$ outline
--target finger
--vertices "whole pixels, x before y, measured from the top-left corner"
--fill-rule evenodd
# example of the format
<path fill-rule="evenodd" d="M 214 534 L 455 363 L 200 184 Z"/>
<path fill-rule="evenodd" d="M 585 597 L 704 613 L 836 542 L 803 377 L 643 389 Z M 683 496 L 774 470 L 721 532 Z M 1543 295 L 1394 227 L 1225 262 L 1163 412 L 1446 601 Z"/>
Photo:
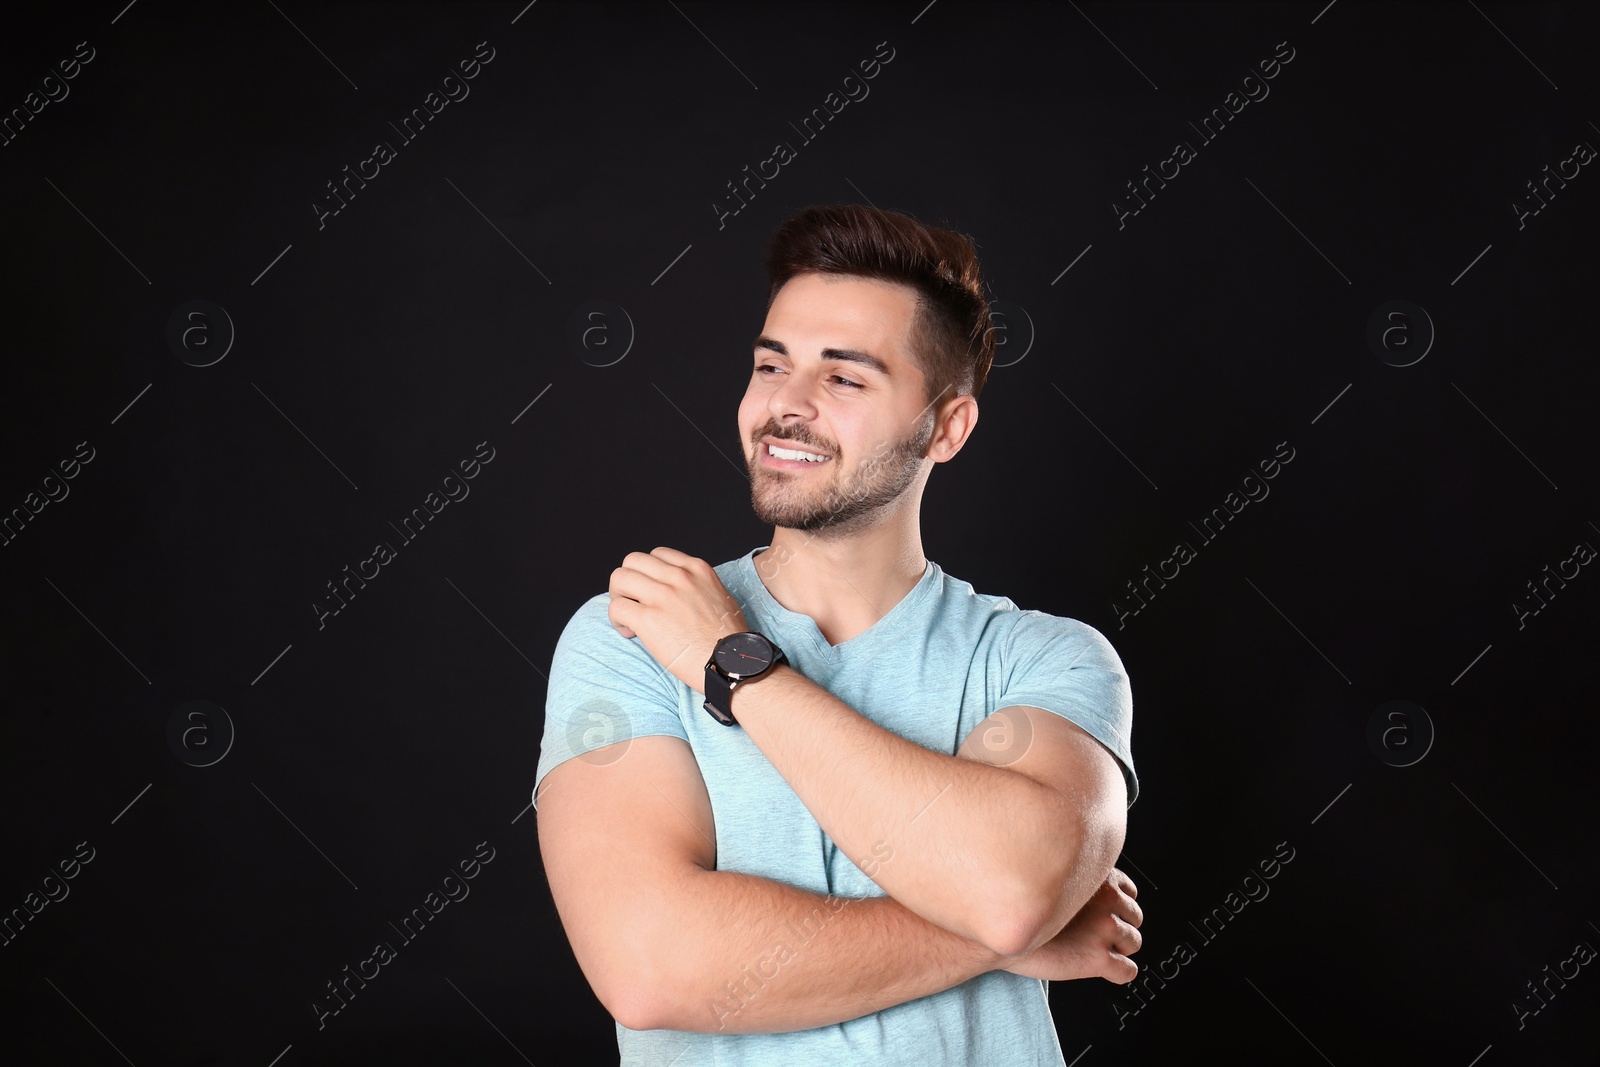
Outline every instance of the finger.
<path fill-rule="evenodd" d="M 1135 927 L 1141 926 L 1144 918 L 1142 909 L 1136 901 L 1131 898 L 1123 896 L 1119 899 L 1113 910 L 1119 917 Z"/>
<path fill-rule="evenodd" d="M 632 638 L 637 632 L 630 626 L 630 620 L 636 620 L 638 612 L 642 610 L 642 606 L 637 601 L 613 592 L 608 607 L 608 620 L 613 627 L 618 629 L 622 636 Z"/>
<path fill-rule="evenodd" d="M 655 554 L 636 551 L 626 554 L 621 569 L 631 569 L 660 582 L 669 582 L 681 569 L 671 562 Z"/>
<path fill-rule="evenodd" d="M 649 555 L 658 560 L 682 569 L 691 569 L 705 562 L 699 558 L 670 547 L 661 546 L 652 550 Z"/>
<path fill-rule="evenodd" d="M 1115 920 L 1116 932 L 1110 947 L 1117 952 L 1127 956 L 1139 951 L 1142 946 L 1142 935 L 1135 927 L 1119 919 Z"/>
<path fill-rule="evenodd" d="M 1139 971 L 1138 965 L 1124 955 L 1113 951 L 1108 954 L 1108 959 L 1101 976 L 1112 983 L 1125 985 L 1131 983 L 1137 978 Z"/>
<path fill-rule="evenodd" d="M 1131 897 L 1137 897 L 1138 893 L 1137 886 L 1126 873 L 1114 867 L 1108 879 L 1117 888 Z"/>
<path fill-rule="evenodd" d="M 662 590 L 663 585 L 662 576 L 649 574 L 630 566 L 617 567 L 612 573 L 609 582 L 609 589 L 614 599 L 620 596 L 641 603 L 652 603 L 656 601 L 656 594 Z M 654 562 L 659 566 L 664 566 L 658 561 Z"/>

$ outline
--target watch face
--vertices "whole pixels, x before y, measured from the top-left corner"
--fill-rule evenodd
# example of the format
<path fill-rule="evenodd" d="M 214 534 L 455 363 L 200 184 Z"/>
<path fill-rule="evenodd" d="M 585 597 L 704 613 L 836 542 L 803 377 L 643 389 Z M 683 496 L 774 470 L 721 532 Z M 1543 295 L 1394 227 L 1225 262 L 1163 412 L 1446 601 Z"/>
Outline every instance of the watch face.
<path fill-rule="evenodd" d="M 726 636 L 714 650 L 714 659 L 718 667 L 728 674 L 743 678 L 760 672 L 770 666 L 774 658 L 772 645 L 762 635 L 751 633 L 740 633 Z"/>

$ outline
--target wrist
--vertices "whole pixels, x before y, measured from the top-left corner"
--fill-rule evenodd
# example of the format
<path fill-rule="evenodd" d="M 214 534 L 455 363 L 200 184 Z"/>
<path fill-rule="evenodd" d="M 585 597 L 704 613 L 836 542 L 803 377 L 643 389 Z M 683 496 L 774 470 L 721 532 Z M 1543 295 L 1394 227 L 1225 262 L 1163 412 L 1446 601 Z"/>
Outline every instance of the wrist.
<path fill-rule="evenodd" d="M 723 726 L 731 727 L 740 725 L 733 709 L 735 692 L 747 692 L 751 685 L 760 685 L 788 661 L 783 650 L 765 635 L 755 631 L 738 631 L 719 638 L 704 666 L 702 697 L 704 710 Z M 748 700 L 740 700 L 740 707 L 748 704 Z M 774 683 L 764 682 L 769 687 Z"/>
<path fill-rule="evenodd" d="M 736 687 L 732 695 L 732 705 L 735 717 L 744 715 L 752 719 L 758 719 L 762 708 L 766 706 L 767 698 L 777 690 L 788 686 L 794 678 L 803 677 L 786 660 L 773 665 L 758 678 L 750 680 Z M 742 726 L 746 720 L 740 719 Z"/>

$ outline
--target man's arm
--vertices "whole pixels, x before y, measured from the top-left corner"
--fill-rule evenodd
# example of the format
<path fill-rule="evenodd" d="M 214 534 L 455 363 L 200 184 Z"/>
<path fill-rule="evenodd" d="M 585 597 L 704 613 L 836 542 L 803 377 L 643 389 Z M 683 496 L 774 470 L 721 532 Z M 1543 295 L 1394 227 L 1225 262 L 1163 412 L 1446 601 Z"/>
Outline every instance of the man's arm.
<path fill-rule="evenodd" d="M 1005 766 L 935 752 L 875 724 L 785 663 L 778 665 L 759 680 L 735 690 L 731 703 L 740 724 L 843 852 L 863 867 L 875 846 L 888 843 L 894 858 L 869 875 L 892 897 L 934 924 L 987 946 L 1003 957 L 1023 953 L 1052 937 L 1107 876 L 1118 849 L 1105 856 L 1099 830 L 1085 822 L 1085 813 L 1060 789 Z M 1047 759 L 1043 746 L 1034 759 Z"/>
<path fill-rule="evenodd" d="M 1126 831 L 1127 787 L 1120 768 L 1109 750 L 1080 726 L 1060 715 L 1032 706 L 1012 705 L 998 709 L 971 732 L 957 751 L 958 758 L 978 761 L 1025 776 L 1056 793 L 1067 818 L 1063 825 L 1071 829 L 1040 861 L 1070 859 L 1070 863 L 1057 869 L 1053 901 L 1025 952 L 1051 941 L 1104 887 L 1132 887 L 1131 881 L 1113 869 L 1114 861 L 1121 851 Z M 1136 949 L 1139 942 L 1137 932 L 1125 929 Z"/>
<path fill-rule="evenodd" d="M 950 988 L 1008 962 L 990 949 L 924 920 L 890 898 L 832 899 L 755 876 L 715 870 L 714 821 L 704 781 L 688 745 L 674 737 L 644 736 L 565 761 L 546 775 L 539 793 L 538 833 L 551 892 L 579 965 L 608 1013 L 629 1029 L 663 1028 L 715 1033 L 782 1032 L 837 1023 Z"/>
<path fill-rule="evenodd" d="M 645 1019 L 652 1027 L 708 1033 L 776 1033 L 831 1025 L 943 991 L 1003 965 L 1007 961 L 985 947 L 931 924 L 888 897 L 844 898 L 823 896 L 770 880 L 737 872 L 697 871 L 680 883 L 663 908 L 664 947 L 669 958 L 660 981 L 656 1015 Z"/>
<path fill-rule="evenodd" d="M 1009 957 L 1036 947 L 1045 928 L 1067 909 L 1062 897 L 1070 884 L 1087 898 L 1109 873 L 1115 847 L 1095 876 L 1107 834 L 1104 795 L 1073 796 L 1073 792 L 1004 767 L 935 752 L 881 727 L 785 663 L 733 692 L 730 709 L 753 741 L 846 856 L 862 866 L 869 852 L 887 844 L 895 860 L 867 874 L 892 897 L 932 923 Z M 658 665 L 698 692 L 703 692 L 703 664 L 720 637 L 747 629 L 749 624 L 710 562 L 660 546 L 651 553 L 631 553 L 612 575 L 607 618 L 621 635 L 639 638 Z M 1056 634 L 1029 635 L 1019 675 L 1047 696 L 1083 688 L 1064 676 L 1077 662 L 1056 663 Z M 1122 678 L 1120 664 L 1104 639 L 1101 671 Z M 1076 760 L 1073 748 L 1053 743 L 1051 751 Z M 1079 658 L 1097 648 L 1091 640 L 1082 645 Z M 1125 702 L 1125 689 L 1105 694 Z"/>

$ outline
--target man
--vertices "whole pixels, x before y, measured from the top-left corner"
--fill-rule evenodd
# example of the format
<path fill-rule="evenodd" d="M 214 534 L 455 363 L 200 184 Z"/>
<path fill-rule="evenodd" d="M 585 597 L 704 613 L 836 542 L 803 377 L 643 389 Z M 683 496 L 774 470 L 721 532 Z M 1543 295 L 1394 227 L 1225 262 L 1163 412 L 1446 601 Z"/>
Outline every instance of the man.
<path fill-rule="evenodd" d="M 541 849 L 554 900 L 582 971 L 616 1023 L 622 1064 L 1062 1065 L 1045 983 L 1085 976 L 1132 982 L 1142 919 L 1133 883 L 1115 867 L 1137 783 L 1130 754 L 1131 694 L 1118 654 L 1094 628 L 978 593 L 922 555 L 918 508 L 931 466 L 953 459 L 973 430 L 994 344 L 971 240 L 890 211 L 839 204 L 808 209 L 781 226 L 767 247 L 770 299 L 737 421 L 757 517 L 775 527 L 770 544 L 717 566 L 672 547 L 632 553 L 568 623 L 554 653 L 535 791 Z"/>

